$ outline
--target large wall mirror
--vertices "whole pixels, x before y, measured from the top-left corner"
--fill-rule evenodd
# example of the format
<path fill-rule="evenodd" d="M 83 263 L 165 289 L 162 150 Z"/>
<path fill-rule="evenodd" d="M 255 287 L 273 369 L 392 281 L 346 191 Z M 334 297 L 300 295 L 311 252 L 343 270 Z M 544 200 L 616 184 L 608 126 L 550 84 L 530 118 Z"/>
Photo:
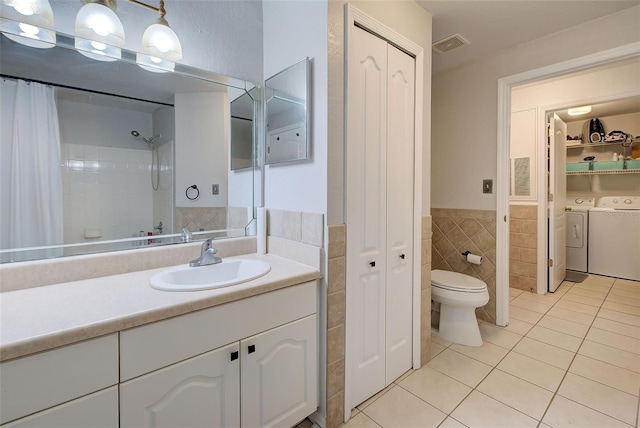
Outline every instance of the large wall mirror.
<path fill-rule="evenodd" d="M 8 262 L 136 248 L 214 237 L 237 237 L 253 233 L 254 207 L 260 205 L 261 181 L 255 154 L 260 127 L 262 89 L 254 83 L 180 65 L 171 73 L 152 73 L 135 65 L 135 53 L 123 51 L 121 60 L 110 62 L 94 61 L 73 50 L 73 38 L 58 33 L 56 46 L 49 49 L 34 49 L 0 36 L 1 93 L 0 212 L 0 262 Z M 245 118 L 239 127 L 234 116 Z"/>
<path fill-rule="evenodd" d="M 265 164 L 273 164 L 292 161 L 304 160 L 309 158 L 309 151 L 308 124 L 310 96 L 309 96 L 310 60 L 306 58 L 292 66 L 267 79 L 265 83 L 266 115 L 266 124 L 267 132 L 266 139 Z"/>

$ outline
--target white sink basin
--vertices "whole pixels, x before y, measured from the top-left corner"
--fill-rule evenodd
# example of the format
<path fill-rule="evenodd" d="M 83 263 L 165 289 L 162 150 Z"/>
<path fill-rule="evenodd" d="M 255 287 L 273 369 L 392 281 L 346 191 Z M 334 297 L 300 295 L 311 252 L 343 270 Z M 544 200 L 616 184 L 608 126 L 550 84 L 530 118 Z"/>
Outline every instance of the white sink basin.
<path fill-rule="evenodd" d="M 163 271 L 153 276 L 150 281 L 151 287 L 162 291 L 197 291 L 225 287 L 249 281 L 264 275 L 270 271 L 270 266 L 266 261 L 251 259 L 225 259 L 220 263 L 206 266 L 192 267 L 186 265 L 173 268 Z"/>

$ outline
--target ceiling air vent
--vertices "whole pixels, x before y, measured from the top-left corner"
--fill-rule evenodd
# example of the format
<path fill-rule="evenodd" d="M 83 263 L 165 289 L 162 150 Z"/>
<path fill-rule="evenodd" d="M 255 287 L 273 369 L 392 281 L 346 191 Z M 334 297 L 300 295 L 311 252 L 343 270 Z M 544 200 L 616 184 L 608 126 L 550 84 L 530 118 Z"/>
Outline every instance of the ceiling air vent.
<path fill-rule="evenodd" d="M 433 48 L 436 52 L 444 54 L 454 49 L 470 44 L 466 39 L 459 34 L 455 34 L 433 43 Z"/>

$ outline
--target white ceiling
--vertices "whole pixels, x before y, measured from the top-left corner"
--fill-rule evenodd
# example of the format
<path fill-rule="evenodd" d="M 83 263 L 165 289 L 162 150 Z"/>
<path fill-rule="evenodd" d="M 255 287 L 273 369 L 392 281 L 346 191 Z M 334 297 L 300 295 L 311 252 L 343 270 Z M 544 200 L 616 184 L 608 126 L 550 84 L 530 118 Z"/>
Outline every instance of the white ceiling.
<path fill-rule="evenodd" d="M 495 1 L 475 0 L 416 0 L 418 4 L 433 14 L 433 41 L 435 42 L 454 34 L 458 33 L 470 42 L 470 45 L 453 50 L 445 54 L 433 53 L 433 73 L 452 68 L 467 62 L 474 61 L 503 49 L 517 45 L 633 6 L 640 5 L 640 0 L 627 1 L 609 0 L 504 0 Z"/>

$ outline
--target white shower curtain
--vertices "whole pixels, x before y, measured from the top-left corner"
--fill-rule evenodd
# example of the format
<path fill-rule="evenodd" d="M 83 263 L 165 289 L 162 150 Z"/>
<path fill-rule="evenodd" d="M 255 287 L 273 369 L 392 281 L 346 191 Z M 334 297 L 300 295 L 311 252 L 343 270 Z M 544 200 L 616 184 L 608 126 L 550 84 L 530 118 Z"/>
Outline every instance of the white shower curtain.
<path fill-rule="evenodd" d="M 60 136 L 57 109 L 54 94 L 54 88 L 36 83 L 29 83 L 18 80 L 16 92 L 11 150 L 9 223 L 9 248 L 17 248 L 63 244 L 63 194 L 60 151 Z M 36 258 L 58 256 L 59 250 L 40 252 Z M 14 257 L 13 260 L 32 259 L 35 254 L 31 253 L 26 257 Z"/>

